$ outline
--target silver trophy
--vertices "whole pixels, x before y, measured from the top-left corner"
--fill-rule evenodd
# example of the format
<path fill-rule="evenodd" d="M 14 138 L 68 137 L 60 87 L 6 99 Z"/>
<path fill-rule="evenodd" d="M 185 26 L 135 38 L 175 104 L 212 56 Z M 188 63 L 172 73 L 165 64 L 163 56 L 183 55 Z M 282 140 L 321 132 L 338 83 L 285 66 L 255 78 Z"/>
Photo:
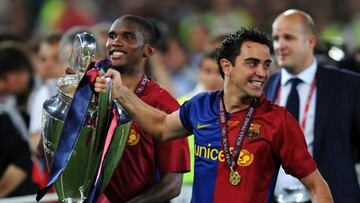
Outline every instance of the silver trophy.
<path fill-rule="evenodd" d="M 101 158 L 101 153 L 98 152 L 104 148 L 104 129 L 110 121 L 109 118 L 112 103 L 110 100 L 110 91 L 106 91 L 109 93 L 100 94 L 92 97 L 90 105 L 87 112 L 85 123 L 81 128 L 79 137 L 72 152 L 71 157 L 65 169 L 55 184 L 55 188 L 60 201 L 63 202 L 82 202 L 88 197 L 92 182 L 97 175 L 99 165 Z M 76 70 L 76 74 L 72 75 L 65 75 L 58 80 L 57 85 L 57 94 L 45 102 L 43 106 L 42 121 L 42 132 L 43 144 L 47 166 L 49 170 L 53 163 L 54 153 L 57 147 L 61 134 L 70 103 L 80 81 L 94 57 L 96 46 L 95 38 L 91 34 L 84 32 L 76 36 L 73 47 L 70 64 Z M 119 124 L 115 130 L 108 152 L 104 161 L 104 177 L 102 187 L 104 189 L 111 177 L 119 161 L 125 146 L 131 122 L 123 124 Z"/>

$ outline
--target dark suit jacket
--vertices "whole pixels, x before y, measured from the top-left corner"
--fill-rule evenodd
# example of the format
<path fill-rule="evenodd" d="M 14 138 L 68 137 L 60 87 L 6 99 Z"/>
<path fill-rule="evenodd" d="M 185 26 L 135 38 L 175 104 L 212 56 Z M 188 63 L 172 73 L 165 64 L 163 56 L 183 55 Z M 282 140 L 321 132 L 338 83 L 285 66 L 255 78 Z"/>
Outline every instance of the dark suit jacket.
<path fill-rule="evenodd" d="M 353 149 L 359 149 L 360 139 L 360 76 L 350 72 L 335 68 L 330 67 L 326 67 L 319 65 L 316 74 L 316 86 L 317 90 L 314 135 L 313 155 L 320 172 L 328 184 L 332 193 L 335 202 L 348 203 L 360 203 L 360 191 L 355 169 L 354 168 Z M 265 89 L 266 96 L 272 101 L 276 99 L 278 88 L 280 84 L 280 79 L 281 75 L 279 71 L 271 76 Z"/>

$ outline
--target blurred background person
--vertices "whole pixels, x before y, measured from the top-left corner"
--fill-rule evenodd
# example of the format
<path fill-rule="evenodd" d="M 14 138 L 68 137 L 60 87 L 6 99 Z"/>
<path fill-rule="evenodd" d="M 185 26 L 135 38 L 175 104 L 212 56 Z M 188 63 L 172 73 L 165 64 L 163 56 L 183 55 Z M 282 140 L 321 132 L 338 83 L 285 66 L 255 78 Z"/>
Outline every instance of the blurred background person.
<path fill-rule="evenodd" d="M 32 87 L 31 83 L 32 79 L 32 68 L 30 60 L 24 50 L 20 48 L 20 45 L 13 42 L 2 42 L 0 45 L 0 106 L 0 126 L 1 130 L 0 137 L 0 197 L 8 197 L 33 194 L 40 188 L 32 180 L 32 165 L 31 154 L 28 139 L 28 116 L 26 110 L 22 109 L 22 103 L 26 103 L 27 99 Z"/>
<path fill-rule="evenodd" d="M 35 93 L 34 91 L 34 99 L 30 108 L 30 125 L 29 129 L 31 149 L 34 154 L 39 155 L 37 149 L 37 145 L 40 139 L 41 125 L 41 117 L 43 106 L 44 101 L 55 95 L 57 93 L 56 84 L 58 78 L 65 73 L 65 68 L 64 63 L 60 60 L 59 55 L 59 45 L 61 37 L 61 34 L 55 33 L 49 35 L 45 37 L 40 41 L 39 48 L 38 58 L 39 60 L 37 65 L 40 66 L 37 68 L 42 69 L 43 76 L 42 74 L 41 76 L 43 83 Z"/>
<path fill-rule="evenodd" d="M 108 37 L 108 32 L 110 28 L 111 24 L 107 22 L 101 22 L 94 25 L 89 28 L 90 32 L 95 36 L 96 40 L 96 61 L 107 58 L 106 57 L 106 47 L 105 49 L 107 39 Z"/>
<path fill-rule="evenodd" d="M 165 69 L 161 71 L 166 71 L 169 77 L 169 81 L 171 82 L 172 92 L 175 97 L 179 97 L 184 95 L 191 91 L 195 87 L 197 79 L 197 73 L 198 75 L 197 69 L 189 65 L 187 56 L 186 51 L 184 47 L 177 36 L 170 36 L 166 44 L 166 49 L 164 50 L 159 49 L 158 53 L 158 61 L 161 65 L 156 64 L 157 68 L 164 67 Z"/>
<path fill-rule="evenodd" d="M 220 74 L 218 66 L 216 62 L 216 50 L 212 50 L 204 55 L 203 56 L 200 62 L 198 78 L 198 82 L 194 88 L 194 89 L 179 99 L 182 101 L 186 100 L 185 101 L 198 94 L 205 91 L 212 91 L 221 90 L 223 87 L 223 80 Z"/>

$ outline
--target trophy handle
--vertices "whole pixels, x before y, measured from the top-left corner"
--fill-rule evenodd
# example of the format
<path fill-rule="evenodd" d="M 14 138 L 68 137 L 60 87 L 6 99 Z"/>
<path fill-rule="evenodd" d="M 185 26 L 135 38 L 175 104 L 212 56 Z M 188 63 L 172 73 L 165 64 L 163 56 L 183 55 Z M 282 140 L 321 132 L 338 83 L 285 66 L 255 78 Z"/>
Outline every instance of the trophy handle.
<path fill-rule="evenodd" d="M 87 32 L 78 33 L 75 37 L 70 60 L 70 65 L 75 71 L 79 78 L 80 79 L 82 78 L 87 69 L 87 68 L 94 58 L 96 49 L 96 42 L 95 37 L 91 34 Z"/>

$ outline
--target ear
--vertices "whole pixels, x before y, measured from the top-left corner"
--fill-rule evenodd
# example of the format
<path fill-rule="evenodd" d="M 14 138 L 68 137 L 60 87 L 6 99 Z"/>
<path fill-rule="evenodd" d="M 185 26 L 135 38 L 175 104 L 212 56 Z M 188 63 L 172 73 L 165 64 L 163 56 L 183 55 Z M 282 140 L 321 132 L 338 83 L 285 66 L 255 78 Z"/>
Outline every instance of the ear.
<path fill-rule="evenodd" d="M 310 46 L 315 47 L 316 45 L 317 40 L 315 35 L 310 35 L 308 41 L 309 39 L 309 42 Z"/>
<path fill-rule="evenodd" d="M 154 54 L 156 51 L 155 47 L 151 45 L 147 44 L 146 43 L 144 50 L 143 57 L 148 57 Z"/>
<path fill-rule="evenodd" d="M 224 76 L 227 76 L 227 78 L 230 74 L 230 70 L 232 66 L 232 63 L 227 59 L 221 59 L 220 61 L 220 65 L 223 72 L 224 72 Z"/>

